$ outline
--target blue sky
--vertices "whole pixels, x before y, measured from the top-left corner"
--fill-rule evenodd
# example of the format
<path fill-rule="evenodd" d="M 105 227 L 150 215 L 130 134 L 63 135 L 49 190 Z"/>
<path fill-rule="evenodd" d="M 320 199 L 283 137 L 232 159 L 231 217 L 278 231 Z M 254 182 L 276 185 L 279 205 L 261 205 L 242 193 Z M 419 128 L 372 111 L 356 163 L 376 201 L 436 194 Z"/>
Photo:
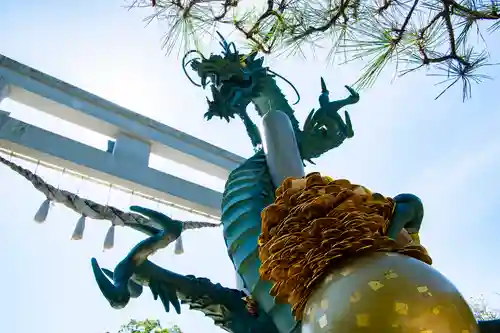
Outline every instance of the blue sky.
<path fill-rule="evenodd" d="M 391 72 L 383 74 L 375 87 L 361 93 L 361 102 L 349 108 L 356 135 L 341 147 L 321 158 L 313 169 L 338 178 L 346 178 L 388 195 L 410 192 L 420 195 L 427 209 L 421 238 L 434 258 L 435 267 L 452 280 L 467 298 L 483 294 L 500 309 L 500 297 L 492 294 L 500 291 L 498 261 L 493 258 L 499 251 L 496 209 L 500 200 L 500 179 L 496 171 L 500 169 L 500 115 L 494 93 L 500 91 L 500 81 L 487 81 L 473 90 L 474 98 L 463 105 L 458 88 L 434 102 L 439 89 L 422 73 L 400 79 L 391 84 Z M 160 48 L 162 25 L 154 24 L 145 29 L 141 19 L 148 12 L 138 10 L 129 12 L 122 8 L 122 1 L 75 0 L 22 1 L 3 0 L 0 9 L 0 53 L 138 112 L 241 155 L 248 157 L 252 149 L 240 123 L 230 124 L 216 120 L 206 123 L 202 116 L 206 109 L 204 93 L 191 85 L 182 73 L 179 59 L 174 55 L 166 57 Z M 3 287 L 1 313 L 7 321 L 1 324 L 5 332 L 74 333 L 116 332 L 119 325 L 133 318 L 160 318 L 165 325 L 176 323 L 187 333 L 221 332 L 200 314 L 183 309 L 184 315 L 164 314 L 160 302 L 154 302 L 148 292 L 121 311 L 111 309 L 94 284 L 89 258 L 95 255 L 103 266 L 112 268 L 143 235 L 126 230 L 118 229 L 113 251 L 102 252 L 102 241 L 109 225 L 101 221 L 89 221 L 84 239 L 78 242 L 68 240 L 79 216 L 63 207 L 54 206 L 45 225 L 38 225 L 31 220 L 44 198 L 28 182 L 0 166 L 0 209 L 3 218 L 0 224 L 1 261 L 3 265 L 0 283 Z M 185 234 L 185 255 L 175 257 L 171 248 L 155 255 L 154 261 L 174 271 L 208 277 L 229 287 L 235 286 L 233 268 L 226 255 L 220 229 L 189 232 Z M 302 101 L 296 108 L 298 119 L 302 121 L 317 102 L 320 75 L 324 77 L 334 98 L 347 95 L 343 85 L 354 83 L 359 68 L 356 64 L 343 67 L 328 67 L 320 59 L 269 59 L 271 67 L 291 80 L 302 94 Z M 54 171 L 39 169 L 37 173 L 53 184 L 100 202 L 125 208 L 131 203 L 161 209 L 178 218 L 194 218 L 184 213 L 143 201 L 135 197 L 88 183 Z M 18 118 L 97 147 L 105 147 L 105 138 L 60 122 L 31 109 L 6 101 L 0 107 Z M 155 167 L 220 190 L 224 181 L 212 179 L 172 163 L 156 160 Z M 500 58 L 498 43 L 489 47 L 494 59 Z M 499 78 L 500 69 L 492 67 L 489 74 Z M 292 100 L 292 90 L 281 85 Z M 32 170 L 35 166 L 19 162 Z"/>

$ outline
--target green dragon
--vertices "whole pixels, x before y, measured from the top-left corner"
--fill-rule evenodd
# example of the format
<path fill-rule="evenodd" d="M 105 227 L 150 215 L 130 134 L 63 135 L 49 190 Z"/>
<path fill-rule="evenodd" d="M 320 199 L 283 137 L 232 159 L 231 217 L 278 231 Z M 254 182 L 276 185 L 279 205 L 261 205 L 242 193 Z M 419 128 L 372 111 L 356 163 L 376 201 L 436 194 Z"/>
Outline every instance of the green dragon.
<path fill-rule="evenodd" d="M 274 187 L 267 166 L 259 130 L 249 117 L 246 108 L 252 102 L 260 116 L 278 109 L 288 115 L 299 144 L 302 160 L 309 161 L 340 145 L 354 134 L 350 120 L 346 112 L 346 124 L 336 112 L 344 106 L 356 103 L 360 96 L 348 86 L 351 95 L 343 100 L 330 102 L 325 84 L 321 78 L 322 93 L 319 99 L 320 108 L 310 113 L 302 131 L 291 107 L 276 83 L 275 77 L 282 77 L 263 66 L 263 58 L 239 55 L 233 43 L 228 43 L 222 38 L 223 55 L 212 55 L 208 58 L 187 60 L 189 55 L 198 51 L 189 51 L 183 59 L 184 68 L 190 64 L 200 77 L 202 82 L 196 86 L 206 87 L 210 80 L 213 101 L 208 101 L 209 109 L 204 116 L 209 120 L 215 116 L 228 120 L 238 116 L 243 121 L 256 153 L 231 173 L 226 183 L 222 201 L 222 221 L 228 253 L 253 298 L 257 301 L 256 305 L 248 301 L 246 292 L 221 287 L 206 280 L 188 276 L 184 277 L 159 267 L 147 260 L 148 256 L 177 238 L 180 229 L 176 225 L 182 222 L 172 220 L 162 214 L 139 207 L 130 208 L 150 217 L 151 225 L 130 226 L 151 236 L 132 249 L 127 257 L 112 271 L 100 268 L 96 260 L 92 258 L 92 265 L 97 282 L 102 292 L 112 306 L 118 308 L 125 306 L 132 297 L 138 297 L 139 286 L 149 286 L 155 297 L 159 296 L 168 312 L 170 302 L 178 309 L 177 297 L 192 308 L 200 310 L 215 320 L 216 324 L 233 333 L 289 331 L 299 326 L 292 316 L 289 304 L 275 304 L 274 299 L 269 295 L 270 283 L 260 280 L 258 269 L 260 265 L 257 248 L 257 239 L 260 232 L 260 211 L 274 201 Z M 193 294 L 193 289 L 206 291 Z"/>
<path fill-rule="evenodd" d="M 321 82 L 320 109 L 310 112 L 301 131 L 292 109 L 278 87 L 275 80 L 278 75 L 263 66 L 263 60 L 254 54 L 249 56 L 239 55 L 233 43 L 227 43 L 222 37 L 223 54 L 186 61 L 188 55 L 199 52 L 190 51 L 184 59 L 184 67 L 190 63 L 201 79 L 199 86 L 206 87 L 210 80 L 213 101 L 208 101 L 209 109 L 205 116 L 208 120 L 215 116 L 228 120 L 237 116 L 242 120 L 256 153 L 230 173 L 224 189 L 221 208 L 221 220 L 228 253 L 249 294 L 242 290 L 226 288 L 212 283 L 207 279 L 180 275 L 160 267 L 149 261 L 147 257 L 177 239 L 182 231 L 181 221 L 174 220 L 160 213 L 141 207 L 131 207 L 131 210 L 149 217 L 149 223 L 129 226 L 150 236 L 135 246 L 113 271 L 100 268 L 96 260 L 92 258 L 92 267 L 98 286 L 112 307 L 119 308 L 126 306 L 130 299 L 141 295 L 143 286 L 149 286 L 155 299 L 159 298 L 168 312 L 171 306 L 180 314 L 180 303 L 186 304 L 192 309 L 198 310 L 214 320 L 215 324 L 229 332 L 238 333 L 279 333 L 300 332 L 300 325 L 292 318 L 290 306 L 286 304 L 277 304 L 269 294 L 271 284 L 260 279 L 259 272 L 258 239 L 261 229 L 261 211 L 275 200 L 275 187 L 270 174 L 259 131 L 246 112 L 246 107 L 252 102 L 260 116 L 279 109 L 288 116 L 297 139 L 302 161 L 309 161 L 338 146 L 354 135 L 349 116 L 346 111 L 346 122 L 337 113 L 344 106 L 356 103 L 360 96 L 348 86 L 351 95 L 344 100 L 331 102 L 323 78 Z M 417 197 L 411 194 L 400 194 L 394 198 L 396 202 L 396 210 L 389 227 L 389 236 L 394 237 L 405 227 L 417 235 L 423 218 L 423 205 Z M 481 333 L 498 332 L 500 321 L 480 321 Z"/>

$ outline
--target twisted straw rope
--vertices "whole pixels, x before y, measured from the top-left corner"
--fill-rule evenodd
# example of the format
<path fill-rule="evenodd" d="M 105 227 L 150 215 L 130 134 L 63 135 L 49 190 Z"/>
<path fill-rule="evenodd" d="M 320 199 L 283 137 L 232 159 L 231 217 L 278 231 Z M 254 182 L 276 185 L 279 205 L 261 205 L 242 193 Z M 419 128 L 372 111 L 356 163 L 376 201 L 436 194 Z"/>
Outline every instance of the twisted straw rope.
<path fill-rule="evenodd" d="M 373 194 L 361 186 L 352 184 L 346 180 L 333 181 L 323 177 L 318 173 L 311 173 L 304 179 L 287 178 L 277 190 L 275 203 L 262 210 L 262 232 L 259 238 L 259 254 L 262 264 L 259 270 L 262 279 L 275 282 L 270 293 L 279 300 L 290 303 L 295 317 L 300 320 L 307 302 L 317 283 L 323 280 L 332 270 L 344 266 L 348 260 L 378 251 L 385 252 L 396 252 L 410 256 L 430 264 L 431 260 L 424 248 L 417 244 L 399 244 L 394 240 L 386 236 L 387 227 L 392 215 L 395 203 L 392 199 Z"/>
<path fill-rule="evenodd" d="M 98 220 L 106 220 L 110 221 L 115 225 L 136 224 L 148 224 L 148 219 L 136 213 L 128 213 L 111 206 L 105 206 L 88 199 L 83 198 L 69 191 L 58 189 L 47 183 L 40 177 L 32 172 L 0 156 L 0 162 L 8 167 L 32 183 L 35 188 L 42 193 L 51 201 L 60 203 L 72 210 L 84 216 Z M 220 224 L 198 221 L 183 221 L 183 230 L 187 230 L 211 227 L 219 227 Z"/>

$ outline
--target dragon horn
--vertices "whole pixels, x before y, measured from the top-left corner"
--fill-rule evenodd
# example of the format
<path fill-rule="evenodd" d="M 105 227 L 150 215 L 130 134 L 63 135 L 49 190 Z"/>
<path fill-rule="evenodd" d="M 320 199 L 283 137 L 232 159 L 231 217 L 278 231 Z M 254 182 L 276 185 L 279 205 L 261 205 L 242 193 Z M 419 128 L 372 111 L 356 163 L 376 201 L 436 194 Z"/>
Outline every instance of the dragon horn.
<path fill-rule="evenodd" d="M 91 263 L 95 279 L 101 292 L 108 301 L 113 308 L 122 308 L 126 306 L 130 298 L 130 293 L 123 293 L 107 278 L 106 274 L 102 271 L 95 258 L 91 258 Z"/>
<path fill-rule="evenodd" d="M 222 35 L 219 31 L 216 31 L 216 33 L 218 36 L 220 40 L 219 45 L 225 50 L 229 49 L 228 48 L 228 44 L 224 37 Z"/>
<path fill-rule="evenodd" d="M 219 37 L 222 43 L 223 42 L 225 41 L 225 39 L 219 31 L 216 31 L 216 33 Z"/>

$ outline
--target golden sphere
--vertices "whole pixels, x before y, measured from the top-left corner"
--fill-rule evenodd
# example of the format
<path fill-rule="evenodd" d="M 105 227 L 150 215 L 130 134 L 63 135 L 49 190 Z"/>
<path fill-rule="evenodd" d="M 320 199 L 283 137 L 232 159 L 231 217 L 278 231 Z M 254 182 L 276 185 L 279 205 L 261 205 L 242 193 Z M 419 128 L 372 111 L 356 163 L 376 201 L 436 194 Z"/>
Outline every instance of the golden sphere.
<path fill-rule="evenodd" d="M 318 285 L 306 305 L 302 323 L 302 333 L 479 333 L 478 325 L 468 305 L 454 285 L 435 269 L 420 261 L 410 257 L 394 253 L 375 253 L 367 257 L 356 260 L 342 268 L 333 272 Z"/>

